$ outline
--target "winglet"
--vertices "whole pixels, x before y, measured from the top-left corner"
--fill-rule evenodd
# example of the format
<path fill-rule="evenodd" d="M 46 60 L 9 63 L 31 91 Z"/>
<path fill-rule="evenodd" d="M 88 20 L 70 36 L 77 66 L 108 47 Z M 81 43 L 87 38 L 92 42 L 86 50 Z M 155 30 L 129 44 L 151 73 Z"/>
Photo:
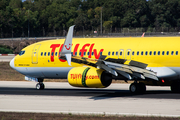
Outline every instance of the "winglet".
<path fill-rule="evenodd" d="M 67 61 L 70 66 L 71 66 L 71 55 L 72 41 L 74 27 L 76 25 L 74 25 L 70 27 L 69 28 L 68 33 L 65 40 L 62 50 L 60 54 L 60 56 L 65 56 Z"/>

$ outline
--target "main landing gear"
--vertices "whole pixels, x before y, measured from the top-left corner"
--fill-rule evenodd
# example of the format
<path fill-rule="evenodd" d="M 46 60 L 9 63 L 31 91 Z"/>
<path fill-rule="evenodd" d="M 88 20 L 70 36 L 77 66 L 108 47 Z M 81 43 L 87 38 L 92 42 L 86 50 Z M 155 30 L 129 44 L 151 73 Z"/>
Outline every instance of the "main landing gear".
<path fill-rule="evenodd" d="M 38 83 L 36 84 L 36 88 L 37 90 L 41 90 L 45 88 L 45 86 L 43 82 L 43 79 L 38 78 Z"/>
<path fill-rule="evenodd" d="M 130 92 L 134 94 L 141 93 L 147 92 L 146 91 L 146 87 L 144 83 L 138 82 L 140 83 L 135 82 L 131 84 L 129 88 Z"/>
<path fill-rule="evenodd" d="M 171 85 L 171 91 L 175 93 L 180 93 L 180 82 L 178 80 L 177 82 L 173 82 Z"/>

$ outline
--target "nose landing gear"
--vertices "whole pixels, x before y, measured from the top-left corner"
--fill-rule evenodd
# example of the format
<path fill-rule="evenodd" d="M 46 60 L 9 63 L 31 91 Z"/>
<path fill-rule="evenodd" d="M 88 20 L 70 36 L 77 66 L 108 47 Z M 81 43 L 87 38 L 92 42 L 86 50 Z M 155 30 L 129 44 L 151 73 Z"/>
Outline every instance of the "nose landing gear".
<path fill-rule="evenodd" d="M 37 90 L 41 90 L 45 88 L 45 86 L 43 82 L 43 79 L 38 78 L 38 83 L 36 84 L 36 88 Z"/>
<path fill-rule="evenodd" d="M 36 89 L 39 90 L 40 90 L 44 89 L 45 85 L 42 83 L 37 83 L 36 85 Z"/>

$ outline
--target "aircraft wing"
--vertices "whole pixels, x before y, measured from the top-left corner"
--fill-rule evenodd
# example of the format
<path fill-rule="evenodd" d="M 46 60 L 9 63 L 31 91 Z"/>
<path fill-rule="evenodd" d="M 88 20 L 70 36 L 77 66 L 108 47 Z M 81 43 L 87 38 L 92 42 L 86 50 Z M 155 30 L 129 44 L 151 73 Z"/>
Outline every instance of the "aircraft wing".
<path fill-rule="evenodd" d="M 72 40 L 74 25 L 70 27 L 63 47 L 61 53 L 60 59 L 68 60 L 67 61 L 70 66 L 71 64 L 71 62 L 80 63 L 78 64 L 83 64 L 101 69 L 103 69 L 109 73 L 115 76 L 121 75 L 122 76 L 123 76 L 129 80 L 133 79 L 135 77 L 140 79 L 144 79 L 148 78 L 149 79 L 158 80 L 156 73 L 152 71 L 146 69 L 147 66 L 148 65 L 143 63 L 131 60 L 129 63 L 130 64 L 123 64 L 127 61 L 124 59 L 116 59 L 110 58 L 106 59 L 106 56 L 102 55 L 101 55 L 99 59 L 95 59 L 82 57 L 78 56 L 73 56 L 71 53 Z"/>
<path fill-rule="evenodd" d="M 95 59 L 83 57 L 77 56 L 71 56 L 71 61 L 77 63 L 86 65 L 94 67 L 101 69 L 103 69 L 109 73 L 115 76 L 121 75 L 122 76 L 123 76 L 129 80 L 130 80 L 136 77 L 136 78 L 143 79 L 149 79 L 158 80 L 156 73 L 152 71 L 146 69 L 147 66 L 148 65 L 143 63 L 131 60 L 129 63 L 130 64 L 124 64 L 126 60 L 124 59 L 114 59 L 110 58 L 106 59 L 105 60 L 106 56 L 102 55 L 99 59 Z M 59 57 L 62 59 L 66 60 L 66 58 L 64 57 Z"/>

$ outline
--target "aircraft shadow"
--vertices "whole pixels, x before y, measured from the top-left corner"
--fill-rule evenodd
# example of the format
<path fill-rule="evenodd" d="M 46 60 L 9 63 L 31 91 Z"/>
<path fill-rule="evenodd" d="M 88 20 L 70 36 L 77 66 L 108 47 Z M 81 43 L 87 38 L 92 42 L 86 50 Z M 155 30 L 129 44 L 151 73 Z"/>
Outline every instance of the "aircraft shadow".
<path fill-rule="evenodd" d="M 0 87 L 0 95 L 31 95 L 48 96 L 80 96 L 91 97 L 88 99 L 100 100 L 102 99 L 117 98 L 125 97 L 130 98 L 148 98 L 165 99 L 180 99 L 180 94 L 178 93 L 172 93 L 171 91 L 165 90 L 158 90 L 146 91 L 146 93 L 142 94 L 132 94 L 128 91 L 130 90 L 123 90 L 105 89 L 80 89 L 76 88 L 64 89 L 65 88 L 57 89 L 51 89 L 47 88 L 43 90 L 37 90 L 34 88 L 24 88 L 6 87 Z"/>

